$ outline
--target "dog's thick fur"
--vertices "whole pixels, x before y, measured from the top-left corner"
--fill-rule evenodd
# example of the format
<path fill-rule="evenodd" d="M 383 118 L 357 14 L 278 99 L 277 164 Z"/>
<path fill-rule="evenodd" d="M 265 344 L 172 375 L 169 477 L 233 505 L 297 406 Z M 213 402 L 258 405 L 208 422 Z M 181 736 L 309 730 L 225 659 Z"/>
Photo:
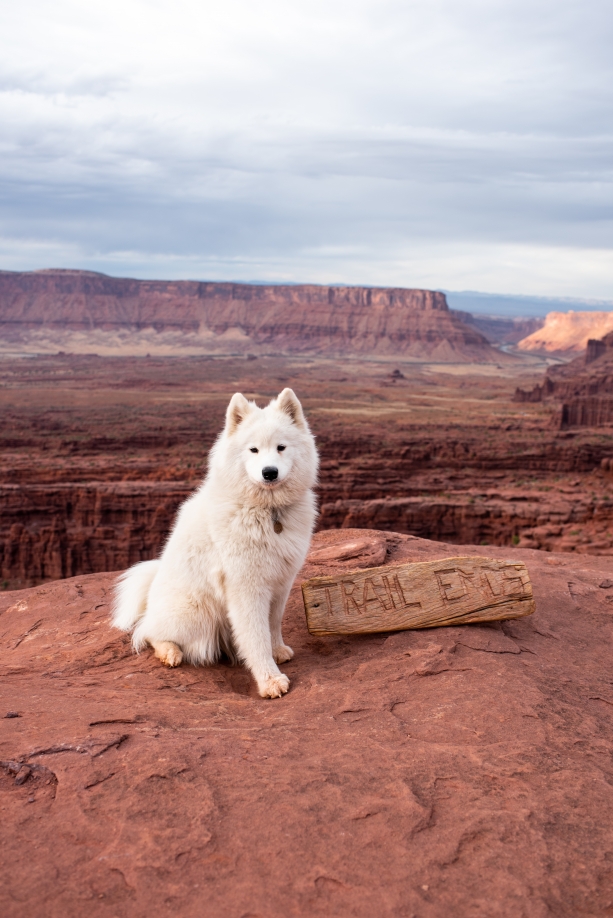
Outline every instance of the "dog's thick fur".
<path fill-rule="evenodd" d="M 162 662 L 173 667 L 183 662 L 203 664 L 215 662 L 222 651 L 243 660 L 254 676 L 262 697 L 277 697 L 288 691 L 289 679 L 276 666 L 293 658 L 293 651 L 283 642 L 281 626 L 285 605 L 294 580 L 306 557 L 317 513 L 313 488 L 316 481 L 318 462 L 314 440 L 293 390 L 287 388 L 263 410 L 238 393 L 233 396 L 227 410 L 225 427 L 210 453 L 208 474 L 198 491 L 183 504 L 160 559 L 137 564 L 119 577 L 112 623 L 121 630 L 133 631 L 133 647 L 138 651 L 148 643 Z M 265 481 L 263 470 L 278 469 L 276 481 Z"/>

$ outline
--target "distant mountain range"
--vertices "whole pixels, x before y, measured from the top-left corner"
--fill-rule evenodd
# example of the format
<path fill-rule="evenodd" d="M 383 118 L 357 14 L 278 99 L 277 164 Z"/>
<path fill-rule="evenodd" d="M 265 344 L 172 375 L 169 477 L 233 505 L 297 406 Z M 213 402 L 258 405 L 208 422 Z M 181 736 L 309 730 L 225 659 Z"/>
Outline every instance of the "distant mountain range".
<path fill-rule="evenodd" d="M 524 296 L 483 293 L 472 291 L 454 291 L 444 290 L 450 309 L 476 314 L 500 317 L 544 317 L 551 312 L 588 311 L 613 311 L 613 300 L 597 299 L 586 299 L 555 297 Z"/>

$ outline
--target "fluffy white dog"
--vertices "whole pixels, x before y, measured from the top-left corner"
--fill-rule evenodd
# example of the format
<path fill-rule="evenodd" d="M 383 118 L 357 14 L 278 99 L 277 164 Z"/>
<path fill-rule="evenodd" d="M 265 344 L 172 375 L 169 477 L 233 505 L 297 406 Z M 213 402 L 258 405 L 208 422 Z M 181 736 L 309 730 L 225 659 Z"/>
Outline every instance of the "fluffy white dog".
<path fill-rule="evenodd" d="M 287 692 L 290 680 L 276 666 L 293 658 L 293 650 L 283 642 L 281 625 L 288 594 L 308 551 L 316 515 L 315 497 L 312 489 L 316 481 L 318 460 L 315 444 L 295 393 L 287 388 L 263 410 L 238 393 L 233 396 L 227 410 L 225 427 L 210 453 L 208 474 L 197 492 L 182 505 L 161 558 L 136 564 L 119 578 L 112 623 L 120 629 L 133 632 L 133 647 L 138 651 L 149 643 L 159 659 L 168 666 L 177 666 L 184 660 L 195 665 L 216 662 L 222 650 L 244 661 L 254 675 L 261 697 L 278 697 Z"/>

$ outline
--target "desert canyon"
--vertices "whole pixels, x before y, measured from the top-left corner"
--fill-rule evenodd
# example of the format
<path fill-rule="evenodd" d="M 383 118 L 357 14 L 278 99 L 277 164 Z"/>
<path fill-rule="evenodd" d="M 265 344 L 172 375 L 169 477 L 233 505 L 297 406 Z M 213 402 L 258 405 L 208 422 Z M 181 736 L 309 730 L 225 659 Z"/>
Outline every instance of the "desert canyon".
<path fill-rule="evenodd" d="M 613 626 L 613 335 L 596 322 L 579 350 L 572 335 L 534 339 L 554 322 L 466 316 L 449 309 L 443 293 L 401 289 L 134 281 L 75 271 L 0 272 L 0 507 L 0 634 L 3 645 L 0 771 L 4 865 L 0 873 L 0 909 L 10 918 L 31 914 L 120 918 L 137 914 L 250 917 L 291 915 L 421 918 L 573 918 L 613 914 L 613 694 L 609 660 Z M 128 637 L 108 627 L 113 573 L 159 552 L 180 502 L 197 486 L 234 390 L 263 403 L 289 384 L 301 398 L 321 453 L 319 530 L 288 605 L 286 636 L 297 655 L 285 668 L 293 683 L 289 695 L 272 703 L 259 698 L 246 670 L 228 665 L 165 670 L 147 653 L 132 655 Z M 353 637 L 308 635 L 300 595 L 300 579 L 379 565 L 467 554 L 525 561 L 534 585 L 537 612 L 522 621 Z"/>
<path fill-rule="evenodd" d="M 0 578 L 6 590 L 63 577 L 122 568 L 159 552 L 178 506 L 203 476 L 207 453 L 221 427 L 228 398 L 236 390 L 262 403 L 290 384 L 304 400 L 322 455 L 320 528 L 368 527 L 457 542 L 613 554 L 613 476 L 611 470 L 611 350 L 606 337 L 568 364 L 532 352 L 533 325 L 453 314 L 441 293 L 413 290 L 129 281 L 84 272 L 44 271 L 27 274 L 0 272 L 0 393 L 2 460 L 0 539 Z M 550 348 L 576 353 L 559 335 Z M 508 344 L 495 348 L 478 327 Z M 76 350 L 47 352 L 59 344 Z"/>

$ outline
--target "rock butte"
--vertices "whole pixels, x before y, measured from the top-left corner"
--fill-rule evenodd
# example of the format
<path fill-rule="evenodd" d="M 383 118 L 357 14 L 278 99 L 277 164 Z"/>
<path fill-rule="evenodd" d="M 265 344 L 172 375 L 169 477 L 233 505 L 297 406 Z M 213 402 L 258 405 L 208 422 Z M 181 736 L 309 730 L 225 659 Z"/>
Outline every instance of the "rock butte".
<path fill-rule="evenodd" d="M 419 916 L 425 918 L 480 915 L 571 918 L 609 914 L 613 900 L 613 697 L 610 662 L 613 627 L 613 586 L 609 560 L 511 549 L 497 555 L 527 563 L 537 604 L 534 616 L 514 622 L 348 638 L 308 636 L 297 582 L 288 606 L 286 636 L 297 655 L 285 668 L 293 682 L 289 695 L 278 701 L 261 700 L 244 669 L 227 667 L 163 669 L 149 653 L 133 656 L 126 636 L 108 628 L 112 574 L 97 574 L 0 596 L 2 643 L 1 716 L 0 744 L 2 807 L 0 908 L 3 916 L 204 916 Z M 389 561 L 434 559 L 456 554 L 459 547 L 396 534 L 354 530 L 318 533 L 302 577 L 348 571 L 384 554 Z M 483 554 L 483 547 L 461 546 L 462 554 Z"/>
<path fill-rule="evenodd" d="M 444 293 L 410 289 L 303 285 L 261 285 L 175 281 L 144 281 L 111 277 L 91 272 L 60 270 L 30 272 L 0 272 L 0 343 L 5 351 L 52 352 L 62 349 L 76 353 L 124 354 L 135 353 L 254 353 L 339 355 L 344 354 L 390 357 L 401 355 L 427 359 L 498 363 L 507 358 L 491 347 L 477 328 L 466 324 L 448 308 Z"/>

